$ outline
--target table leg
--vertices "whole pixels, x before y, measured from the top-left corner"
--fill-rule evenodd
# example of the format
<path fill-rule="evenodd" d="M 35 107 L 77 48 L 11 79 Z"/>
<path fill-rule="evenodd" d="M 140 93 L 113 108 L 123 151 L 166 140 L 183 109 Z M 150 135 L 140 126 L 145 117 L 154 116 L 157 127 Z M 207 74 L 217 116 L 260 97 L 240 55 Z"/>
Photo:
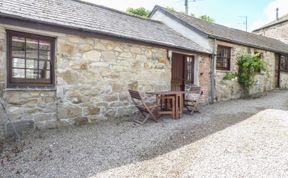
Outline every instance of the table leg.
<path fill-rule="evenodd" d="M 175 95 L 176 101 L 176 106 L 175 104 L 176 114 L 175 112 L 176 117 L 174 118 L 178 118 L 179 116 L 179 99 L 177 94 Z"/>
<path fill-rule="evenodd" d="M 159 117 L 159 104 L 158 106 L 159 101 L 159 97 L 160 96 L 156 95 L 156 107 L 155 109 L 157 116 L 156 116 L 159 120 L 160 115 Z"/>
<path fill-rule="evenodd" d="M 183 104 L 184 106 L 183 99 L 183 94 L 179 94 L 180 102 L 180 112 L 182 117 L 183 111 Z"/>

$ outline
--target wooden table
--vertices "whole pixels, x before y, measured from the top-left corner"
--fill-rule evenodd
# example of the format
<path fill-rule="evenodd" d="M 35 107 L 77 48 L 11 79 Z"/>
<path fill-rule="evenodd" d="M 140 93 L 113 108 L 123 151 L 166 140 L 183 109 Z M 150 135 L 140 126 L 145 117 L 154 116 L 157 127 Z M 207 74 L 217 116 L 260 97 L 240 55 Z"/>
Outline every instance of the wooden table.
<path fill-rule="evenodd" d="M 156 95 L 156 113 L 158 113 L 159 103 L 159 101 L 162 95 L 163 96 L 167 95 L 170 96 L 175 96 L 175 98 L 176 104 L 175 102 L 176 110 L 176 118 L 180 118 L 182 116 L 183 112 L 183 93 L 184 95 L 185 91 L 156 91 L 154 92 L 145 92 L 148 94 L 152 95 Z"/>

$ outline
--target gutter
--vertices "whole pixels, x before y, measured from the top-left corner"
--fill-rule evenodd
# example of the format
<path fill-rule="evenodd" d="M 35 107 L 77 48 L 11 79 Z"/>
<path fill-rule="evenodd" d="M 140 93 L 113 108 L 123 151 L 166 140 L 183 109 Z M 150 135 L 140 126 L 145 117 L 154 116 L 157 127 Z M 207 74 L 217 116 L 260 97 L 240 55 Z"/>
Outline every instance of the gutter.
<path fill-rule="evenodd" d="M 215 37 L 214 39 L 213 46 L 213 50 L 211 63 L 210 68 L 211 66 L 210 71 L 210 102 L 211 104 L 215 103 L 217 94 L 216 87 L 216 68 L 217 52 L 217 41 Z"/>

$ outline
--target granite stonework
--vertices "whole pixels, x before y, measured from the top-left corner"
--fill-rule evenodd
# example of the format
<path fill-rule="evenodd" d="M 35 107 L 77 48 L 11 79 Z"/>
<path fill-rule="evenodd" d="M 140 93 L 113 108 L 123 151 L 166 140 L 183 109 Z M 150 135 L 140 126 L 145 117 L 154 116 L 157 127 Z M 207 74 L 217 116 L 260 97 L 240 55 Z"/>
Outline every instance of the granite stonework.
<path fill-rule="evenodd" d="M 288 73 L 286 72 L 281 72 L 280 75 L 280 88 L 284 89 L 288 89 Z"/>
<path fill-rule="evenodd" d="M 210 76 L 211 62 L 211 57 L 207 55 L 200 55 L 198 59 L 199 59 L 199 73 L 198 71 L 199 79 L 199 84 L 201 87 L 202 92 L 203 90 L 203 95 L 201 98 L 201 103 L 206 104 L 208 104 L 211 99 L 210 96 L 210 90 L 211 90 L 210 86 L 211 80 Z"/>
<path fill-rule="evenodd" d="M 4 100 L 7 107 L 8 115 L 19 129 L 24 128 L 31 127 L 40 129 L 60 127 L 73 124 L 80 125 L 84 123 L 90 123 L 101 120 L 124 117 L 130 115 L 135 112 L 135 108 L 132 104 L 128 92 L 128 88 L 139 90 L 142 94 L 146 91 L 161 90 L 169 90 L 171 86 L 171 62 L 167 56 L 167 49 L 156 47 L 111 40 L 100 39 L 93 37 L 84 37 L 55 33 L 56 41 L 56 61 L 55 70 L 56 82 L 55 87 L 43 89 L 19 88 L 6 88 L 6 71 L 5 32 L 4 28 L 0 26 L 0 96 Z M 207 59 L 202 61 L 206 65 Z M 6 123 L 6 128 L 11 128 Z"/>
<path fill-rule="evenodd" d="M 105 120 L 111 118 L 123 117 L 129 115 L 134 111 L 134 107 L 130 102 L 128 92 L 129 88 L 138 90 L 142 92 L 154 90 L 165 90 L 170 89 L 171 77 L 171 63 L 167 58 L 167 50 L 164 49 L 107 40 L 92 38 L 81 38 L 77 36 L 60 36 L 57 41 L 57 83 L 58 113 L 58 119 L 70 119 L 82 117 L 86 117 L 90 120 Z"/>
<path fill-rule="evenodd" d="M 288 26 L 288 22 L 283 22 L 285 23 L 280 23 L 276 25 L 266 28 L 257 31 L 254 33 L 261 35 L 266 36 L 268 37 L 277 39 L 287 44 L 288 44 L 288 32 L 287 34 Z"/>
<path fill-rule="evenodd" d="M 288 32 L 287 34 L 288 28 L 288 22 L 282 22 L 284 23 L 280 23 L 267 28 L 261 29 L 255 32 L 257 34 L 277 39 L 287 44 L 288 44 Z M 288 73 L 286 72 L 281 72 L 280 75 L 280 88 L 288 88 Z"/>
<path fill-rule="evenodd" d="M 230 80 L 223 80 L 223 78 L 227 72 L 238 72 L 237 61 L 241 55 L 250 53 L 253 54 L 255 49 L 240 45 L 233 44 L 224 42 L 219 42 L 218 40 L 218 45 L 221 45 L 231 47 L 231 67 L 229 71 L 217 70 L 216 75 L 216 101 L 222 101 L 239 98 L 243 96 L 243 91 L 238 82 L 237 78 Z M 276 59 L 275 57 L 275 53 L 261 50 L 257 49 L 257 52 L 262 52 L 264 60 L 268 63 L 268 69 L 266 73 L 265 72 L 261 72 L 254 77 L 256 82 L 254 86 L 250 89 L 249 93 L 252 95 L 261 95 L 271 90 L 275 89 L 276 85 L 275 74 L 276 76 L 275 69 L 275 63 Z"/>

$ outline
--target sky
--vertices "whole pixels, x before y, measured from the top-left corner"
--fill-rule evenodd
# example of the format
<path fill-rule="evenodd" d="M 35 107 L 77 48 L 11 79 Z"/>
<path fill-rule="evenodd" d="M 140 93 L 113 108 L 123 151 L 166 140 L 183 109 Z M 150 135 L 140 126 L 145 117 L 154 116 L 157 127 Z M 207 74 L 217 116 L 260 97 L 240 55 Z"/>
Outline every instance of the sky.
<path fill-rule="evenodd" d="M 271 21 L 276 19 L 276 8 L 279 8 L 279 15 L 280 17 L 288 13 L 288 0 L 189 0 L 189 14 L 193 13 L 197 16 L 204 15 L 208 15 L 214 19 L 216 23 L 224 25 L 229 27 L 236 28 L 242 30 L 246 30 L 245 21 L 245 16 L 249 17 L 248 18 L 248 31 L 251 31 Z M 172 7 L 178 11 L 185 11 L 184 2 L 186 0 L 84 0 L 86 1 L 102 5 L 119 10 L 124 11 L 129 7 L 137 8 L 138 7 L 143 7 L 151 11 L 155 5 L 160 5 L 164 7 Z"/>

